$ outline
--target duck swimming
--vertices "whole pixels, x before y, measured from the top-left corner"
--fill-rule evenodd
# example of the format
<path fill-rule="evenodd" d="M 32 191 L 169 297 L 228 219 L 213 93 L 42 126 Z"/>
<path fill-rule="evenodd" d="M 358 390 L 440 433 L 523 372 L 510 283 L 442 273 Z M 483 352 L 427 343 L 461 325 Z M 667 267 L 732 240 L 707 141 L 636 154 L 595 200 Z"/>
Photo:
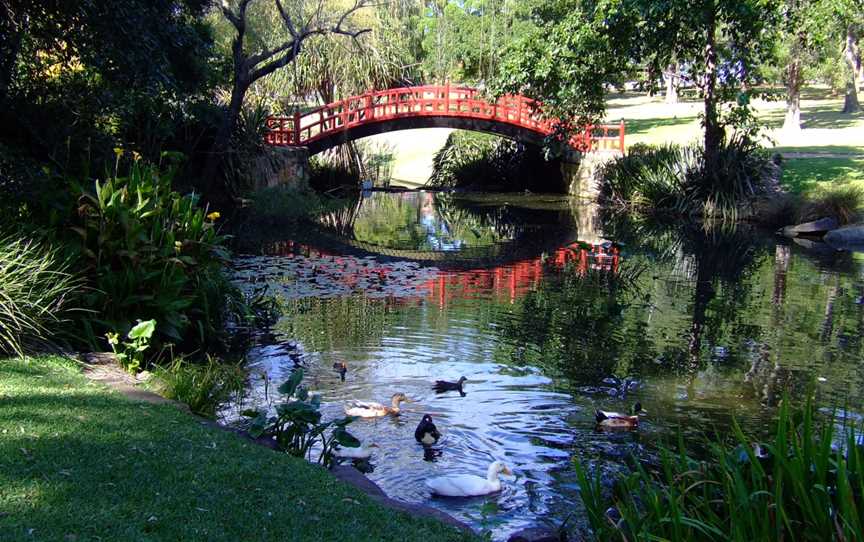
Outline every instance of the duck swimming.
<path fill-rule="evenodd" d="M 501 491 L 501 482 L 498 474 L 512 475 L 512 471 L 501 461 L 495 461 L 488 467 L 486 478 L 479 476 L 467 474 L 443 476 L 430 479 L 426 481 L 426 485 L 431 489 L 433 494 L 448 497 L 470 497 L 486 495 Z"/>
<path fill-rule="evenodd" d="M 598 427 L 611 428 L 634 428 L 638 426 L 640 414 L 648 414 L 641 408 L 641 403 L 637 402 L 633 406 L 631 410 L 631 415 L 608 411 L 597 410 L 595 414 L 595 419 Z"/>
<path fill-rule="evenodd" d="M 353 401 L 345 406 L 345 413 L 350 416 L 355 416 L 363 418 L 371 418 L 380 417 L 388 415 L 399 415 L 400 411 L 400 403 L 405 402 L 413 402 L 403 393 L 395 393 L 391 399 L 391 406 L 386 406 L 376 402 Z"/>
<path fill-rule="evenodd" d="M 372 452 L 372 448 L 378 448 L 379 446 L 374 443 L 368 444 L 364 443 L 359 447 L 339 447 L 334 453 L 337 457 L 349 459 L 370 459 Z"/>
<path fill-rule="evenodd" d="M 426 414 L 422 418 L 415 431 L 414 436 L 417 441 L 425 446 L 430 446 L 436 443 L 440 437 L 440 434 L 432 420 L 430 415 Z"/>
<path fill-rule="evenodd" d="M 436 393 L 443 393 L 449 391 L 458 391 L 463 394 L 463 384 L 467 381 L 466 377 L 462 376 L 457 382 L 452 382 L 440 380 L 436 381 L 433 387 Z"/>
<path fill-rule="evenodd" d="M 340 376 L 341 381 L 345 382 L 345 376 L 347 372 L 347 365 L 345 361 L 338 361 L 334 362 L 332 366 L 334 370 L 338 372 Z"/>

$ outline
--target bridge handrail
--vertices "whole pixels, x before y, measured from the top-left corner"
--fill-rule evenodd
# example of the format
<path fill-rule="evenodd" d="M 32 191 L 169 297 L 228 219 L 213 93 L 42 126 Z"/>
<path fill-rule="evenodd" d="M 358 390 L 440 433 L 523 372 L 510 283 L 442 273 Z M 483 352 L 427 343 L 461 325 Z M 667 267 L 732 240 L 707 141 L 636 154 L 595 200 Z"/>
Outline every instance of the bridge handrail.
<path fill-rule="evenodd" d="M 546 135 L 554 133 L 554 123 L 538 114 L 540 103 L 522 96 L 506 95 L 493 102 L 477 97 L 478 91 L 470 87 L 445 85 L 426 85 L 371 91 L 318 107 L 304 113 L 296 112 L 292 117 L 272 116 L 266 120 L 265 144 L 276 146 L 303 146 L 333 134 L 364 124 L 408 117 L 463 117 L 500 122 L 518 126 Z M 618 124 L 589 125 L 581 132 L 571 137 L 570 145 L 579 150 L 624 150 L 625 126 L 623 120 Z"/>

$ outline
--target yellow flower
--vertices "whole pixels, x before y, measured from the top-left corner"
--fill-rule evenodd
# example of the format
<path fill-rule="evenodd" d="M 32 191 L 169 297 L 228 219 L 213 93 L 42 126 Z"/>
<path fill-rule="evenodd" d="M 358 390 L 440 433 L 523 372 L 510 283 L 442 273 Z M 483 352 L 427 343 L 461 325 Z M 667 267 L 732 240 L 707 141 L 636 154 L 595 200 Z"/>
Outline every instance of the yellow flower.
<path fill-rule="evenodd" d="M 141 156 L 138 152 L 134 151 L 132 151 L 133 160 L 136 161 L 138 161 L 141 157 Z"/>
<path fill-rule="evenodd" d="M 206 215 L 206 218 L 212 221 L 219 219 L 221 215 L 217 210 Z"/>
<path fill-rule="evenodd" d="M 119 147 L 115 147 L 114 150 L 115 155 L 119 158 L 120 157 L 124 154 L 124 150 L 123 149 Z"/>
<path fill-rule="evenodd" d="M 105 334 L 109 344 L 113 346 L 118 344 L 119 342 L 119 335 L 116 333 L 109 332 Z"/>

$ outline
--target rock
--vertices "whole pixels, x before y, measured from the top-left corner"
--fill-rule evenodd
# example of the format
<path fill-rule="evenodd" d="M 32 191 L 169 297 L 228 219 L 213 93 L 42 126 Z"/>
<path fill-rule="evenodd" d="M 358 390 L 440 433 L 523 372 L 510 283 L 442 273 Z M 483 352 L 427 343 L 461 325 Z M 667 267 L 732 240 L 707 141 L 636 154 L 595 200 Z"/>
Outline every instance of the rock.
<path fill-rule="evenodd" d="M 864 224 L 856 224 L 833 230 L 827 233 L 823 240 L 837 250 L 864 251 Z"/>
<path fill-rule="evenodd" d="M 781 234 L 788 237 L 797 237 L 802 235 L 807 236 L 821 236 L 832 230 L 836 229 L 839 225 L 836 219 L 830 217 L 826 217 L 818 220 L 792 226 L 787 226 L 779 230 Z"/>
<path fill-rule="evenodd" d="M 566 537 L 562 538 L 561 534 L 548 528 L 538 527 L 532 527 L 530 528 L 522 529 L 510 535 L 507 542 L 558 542 L 567 541 Z"/>

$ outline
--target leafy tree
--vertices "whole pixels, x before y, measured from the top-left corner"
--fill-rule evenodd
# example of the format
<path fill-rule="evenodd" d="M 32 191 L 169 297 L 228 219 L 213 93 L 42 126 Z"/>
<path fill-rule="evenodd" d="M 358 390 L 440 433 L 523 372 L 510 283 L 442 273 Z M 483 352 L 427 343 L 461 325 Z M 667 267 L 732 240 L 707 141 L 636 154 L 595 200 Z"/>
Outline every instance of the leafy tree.
<path fill-rule="evenodd" d="M 293 63 L 310 37 L 328 34 L 336 34 L 354 38 L 366 33 L 368 29 L 349 29 L 354 14 L 369 4 L 369 0 L 353 0 L 353 4 L 347 9 L 334 9 L 323 0 L 312 2 L 303 1 L 288 3 L 281 0 L 273 0 L 279 19 L 282 37 L 274 46 L 265 48 L 256 47 L 250 51 L 249 42 L 255 43 L 254 32 L 259 30 L 250 25 L 254 10 L 271 7 L 266 0 L 223 0 L 218 9 L 221 15 L 233 26 L 231 91 L 229 104 L 219 128 L 204 176 L 205 187 L 212 196 L 218 188 L 215 182 L 222 158 L 229 150 L 233 133 L 237 125 L 246 94 L 254 83 Z"/>
<path fill-rule="evenodd" d="M 146 154 L 158 154 L 159 145 L 147 143 L 166 136 L 167 125 L 190 97 L 203 89 L 210 81 L 210 32 L 201 18 L 206 2 L 199 0 L 124 0 L 119 2 L 7 0 L 0 3 L 0 139 L 11 150 L 8 154 L 16 159 L 31 156 L 59 171 L 89 174 L 88 166 L 113 161 L 112 147 L 126 143 Z"/>
<path fill-rule="evenodd" d="M 706 161 L 709 171 L 716 165 L 725 125 L 721 116 L 720 105 L 737 97 L 742 88 L 750 88 L 757 78 L 754 68 L 770 54 L 770 30 L 776 17 L 775 0 L 701 0 L 695 1 L 603 0 L 592 2 L 573 0 L 554 0 L 538 10 L 537 15 L 543 22 L 540 29 L 511 49 L 506 60 L 501 90 L 507 92 L 523 91 L 547 103 L 547 114 L 583 122 L 601 117 L 605 110 L 604 95 L 605 85 L 615 81 L 635 62 L 644 61 L 649 72 L 658 74 L 671 63 L 680 59 L 690 59 L 690 71 L 695 80 L 700 81 L 704 104 L 703 122 Z M 741 114 L 728 117 L 734 121 L 741 120 Z"/>

